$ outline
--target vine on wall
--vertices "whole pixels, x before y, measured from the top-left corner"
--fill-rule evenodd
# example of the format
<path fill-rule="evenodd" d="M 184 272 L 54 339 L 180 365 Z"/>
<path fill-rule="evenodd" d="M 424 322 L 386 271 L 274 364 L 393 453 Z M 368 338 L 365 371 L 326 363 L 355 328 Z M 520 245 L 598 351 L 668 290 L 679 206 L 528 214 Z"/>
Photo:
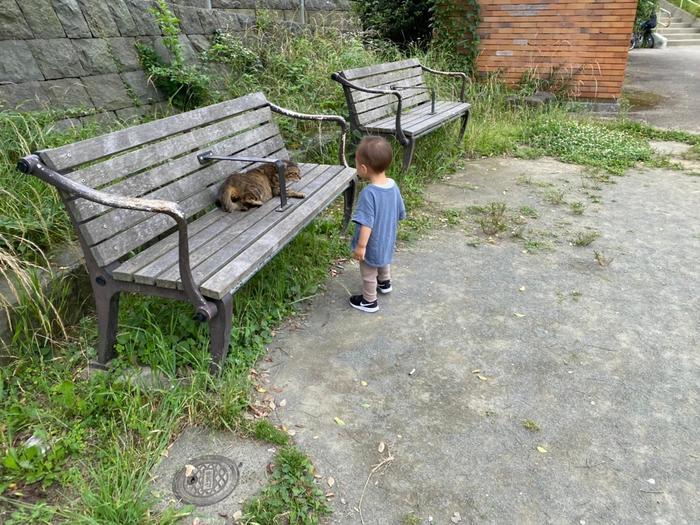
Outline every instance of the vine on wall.
<path fill-rule="evenodd" d="M 433 9 L 433 44 L 443 50 L 454 62 L 454 67 L 471 74 L 474 70 L 479 50 L 479 37 L 477 31 L 481 21 L 480 8 L 478 0 L 436 0 Z"/>

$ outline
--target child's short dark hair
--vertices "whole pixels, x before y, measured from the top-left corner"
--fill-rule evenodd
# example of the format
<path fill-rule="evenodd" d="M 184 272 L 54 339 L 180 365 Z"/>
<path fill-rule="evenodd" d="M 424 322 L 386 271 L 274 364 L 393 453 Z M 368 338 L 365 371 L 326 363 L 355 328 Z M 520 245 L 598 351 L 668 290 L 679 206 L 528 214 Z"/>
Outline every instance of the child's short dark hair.
<path fill-rule="evenodd" d="M 382 173 L 387 170 L 391 163 L 393 154 L 391 145 L 387 140 L 379 136 L 364 136 L 357 149 L 357 157 L 362 163 L 368 166 L 376 173 Z"/>

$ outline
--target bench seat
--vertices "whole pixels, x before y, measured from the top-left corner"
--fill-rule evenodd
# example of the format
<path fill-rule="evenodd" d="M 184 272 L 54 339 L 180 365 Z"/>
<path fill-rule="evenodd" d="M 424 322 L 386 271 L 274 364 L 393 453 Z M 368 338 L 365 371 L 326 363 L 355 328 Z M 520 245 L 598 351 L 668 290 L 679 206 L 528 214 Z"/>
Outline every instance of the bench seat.
<path fill-rule="evenodd" d="M 270 200 L 258 208 L 230 213 L 215 208 L 191 223 L 188 229 L 192 275 L 202 295 L 216 299 L 221 299 L 238 289 L 300 230 L 309 223 L 318 212 L 328 206 L 336 196 L 342 192 L 355 177 L 355 170 L 335 165 L 301 164 L 302 179 L 288 187 L 306 194 L 305 199 L 290 199 L 288 207 L 282 212 L 275 210 L 279 203 L 277 199 Z M 178 262 L 178 235 L 176 231 L 115 268 L 112 275 L 117 280 L 174 289 L 184 290 Z"/>
<path fill-rule="evenodd" d="M 431 114 L 431 106 L 429 102 L 412 108 L 402 113 L 401 121 L 403 134 L 410 136 L 417 137 L 427 134 L 446 123 L 461 117 L 470 110 L 470 103 L 443 101 L 437 101 L 435 107 L 435 114 Z M 369 132 L 381 134 L 393 134 L 395 130 L 396 118 L 392 116 L 366 124 L 364 128 Z"/>

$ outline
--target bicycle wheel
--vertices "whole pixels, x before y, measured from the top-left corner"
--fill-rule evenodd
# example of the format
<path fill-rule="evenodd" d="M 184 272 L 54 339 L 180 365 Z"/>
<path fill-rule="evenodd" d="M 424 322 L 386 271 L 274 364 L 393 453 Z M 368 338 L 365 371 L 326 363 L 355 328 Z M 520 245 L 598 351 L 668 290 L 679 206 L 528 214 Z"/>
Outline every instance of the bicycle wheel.
<path fill-rule="evenodd" d="M 654 48 L 655 43 L 652 32 L 648 32 L 643 35 L 643 47 L 648 48 Z"/>

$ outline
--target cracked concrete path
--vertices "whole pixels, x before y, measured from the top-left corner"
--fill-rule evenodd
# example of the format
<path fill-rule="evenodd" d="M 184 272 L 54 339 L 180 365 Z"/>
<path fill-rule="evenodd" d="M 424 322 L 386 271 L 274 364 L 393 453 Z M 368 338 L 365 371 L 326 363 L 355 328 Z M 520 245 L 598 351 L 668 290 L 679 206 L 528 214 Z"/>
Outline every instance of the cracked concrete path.
<path fill-rule="evenodd" d="M 394 292 L 380 298 L 380 311 L 375 315 L 358 312 L 347 306 L 348 293 L 360 289 L 359 270 L 351 262 L 308 307 L 301 326 L 282 329 L 272 345 L 272 362 L 261 363 L 280 392 L 275 418 L 296 432 L 294 439 L 316 464 L 335 511 L 329 524 L 477 523 L 696 523 L 700 512 L 700 354 L 698 329 L 700 321 L 700 178 L 680 171 L 632 170 L 626 177 L 608 177 L 552 160 L 487 159 L 467 163 L 465 170 L 428 189 L 439 227 L 419 241 L 401 248 L 395 259 Z M 493 201 L 507 202 L 503 231 L 488 238 L 477 223 L 491 216 L 484 206 Z M 391 458 L 368 479 L 371 470 L 390 454 Z"/>

